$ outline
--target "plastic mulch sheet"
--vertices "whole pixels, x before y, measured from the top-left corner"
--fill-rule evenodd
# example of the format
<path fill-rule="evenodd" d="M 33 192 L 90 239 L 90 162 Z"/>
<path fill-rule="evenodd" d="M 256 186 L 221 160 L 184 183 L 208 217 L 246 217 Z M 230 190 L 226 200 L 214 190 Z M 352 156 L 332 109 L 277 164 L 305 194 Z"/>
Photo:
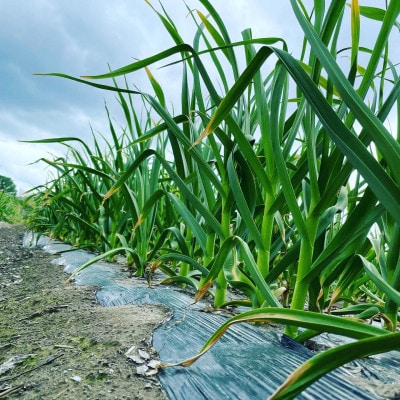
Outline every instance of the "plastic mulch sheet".
<path fill-rule="evenodd" d="M 190 367 L 169 367 L 159 372 L 158 376 L 165 392 L 170 399 L 178 400 L 215 399 L 267 399 L 292 371 L 313 355 L 311 351 L 274 330 L 247 324 L 236 324 L 202 357 Z M 161 286 L 150 288 L 144 285 L 127 286 L 120 283 L 114 278 L 127 277 L 115 268 L 102 264 L 96 264 L 76 275 L 77 284 L 89 284 L 101 287 L 97 294 L 98 302 L 104 306 L 111 306 L 127 304 L 164 304 L 172 310 L 173 318 L 157 329 L 153 336 L 153 345 L 159 354 L 161 363 L 181 361 L 196 354 L 211 335 L 228 317 L 205 311 L 207 305 L 203 303 L 192 304 L 194 299 L 181 291 Z M 400 352 L 392 352 L 386 354 L 352 362 L 322 378 L 296 398 L 300 399 L 324 400 L 387 399 L 400 399 Z M 55 263 L 64 265 L 67 272 L 71 272 L 94 256 L 82 251 L 65 252 Z M 48 243 L 44 238 L 39 243 L 46 251 L 55 252 L 65 249 L 65 245 Z M 323 346 L 335 346 L 337 337 L 325 335 L 320 339 Z"/>

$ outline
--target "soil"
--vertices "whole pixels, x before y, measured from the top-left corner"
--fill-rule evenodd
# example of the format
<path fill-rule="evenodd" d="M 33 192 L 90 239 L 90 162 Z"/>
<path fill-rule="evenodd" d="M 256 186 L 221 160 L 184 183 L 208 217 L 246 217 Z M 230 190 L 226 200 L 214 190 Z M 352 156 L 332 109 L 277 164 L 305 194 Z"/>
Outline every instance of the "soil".
<path fill-rule="evenodd" d="M 24 226 L 0 223 L 0 398 L 17 399 L 103 399 L 167 399 L 155 375 L 148 376 L 140 374 L 142 363 L 157 359 L 157 355 L 151 345 L 152 331 L 170 316 L 168 309 L 160 305 L 147 305 L 104 308 L 96 303 L 95 288 L 63 284 L 67 277 L 61 267 L 50 263 L 56 257 L 38 249 L 23 248 Z M 131 359 L 125 355 L 131 349 Z"/>

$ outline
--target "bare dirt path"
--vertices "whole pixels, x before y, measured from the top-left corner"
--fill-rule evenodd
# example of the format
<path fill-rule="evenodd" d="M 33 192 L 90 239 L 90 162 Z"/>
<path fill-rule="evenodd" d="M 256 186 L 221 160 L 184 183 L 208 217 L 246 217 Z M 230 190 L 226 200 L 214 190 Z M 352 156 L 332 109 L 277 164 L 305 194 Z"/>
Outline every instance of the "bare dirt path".
<path fill-rule="evenodd" d="M 147 305 L 104 308 L 95 303 L 95 288 L 63 284 L 67 276 L 60 267 L 50 263 L 55 257 L 40 250 L 23 248 L 22 243 L 25 227 L 0 223 L 0 398 L 17 399 L 103 399 L 166 399 L 156 377 L 141 376 L 137 374 L 137 365 L 126 357 L 125 353 L 133 346 L 149 355 L 153 359 L 158 358 L 151 347 L 151 332 L 168 317 L 168 310 L 162 306 Z"/>

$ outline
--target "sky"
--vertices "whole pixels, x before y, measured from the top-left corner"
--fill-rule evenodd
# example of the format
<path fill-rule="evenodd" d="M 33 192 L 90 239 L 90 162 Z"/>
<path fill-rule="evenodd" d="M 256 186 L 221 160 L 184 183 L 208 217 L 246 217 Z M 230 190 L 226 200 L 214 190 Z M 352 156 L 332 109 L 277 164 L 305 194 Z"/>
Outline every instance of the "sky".
<path fill-rule="evenodd" d="M 23 143 L 19 141 L 72 136 L 91 142 L 91 129 L 108 135 L 105 102 L 110 109 L 112 117 L 123 124 L 114 94 L 55 77 L 34 76 L 35 72 L 60 72 L 75 76 L 99 74 L 108 71 L 108 63 L 114 69 L 152 55 L 170 47 L 174 44 L 154 11 L 144 0 L 29 0 L 23 1 L 1 0 L 0 25 L 0 175 L 11 177 L 20 193 L 46 181 L 49 171 L 44 163 L 32 163 L 42 157 L 48 158 L 63 153 L 63 147 L 58 145 Z M 226 24 L 232 40 L 240 40 L 240 31 L 252 27 L 254 37 L 284 37 L 294 55 L 300 50 L 302 35 L 288 1 L 276 0 L 211 0 Z M 194 25 L 182 0 L 164 0 L 163 4 L 186 42 L 192 43 Z M 180 78 L 166 68 L 160 69 L 152 66 L 152 71 L 163 87 L 168 99 L 173 101 Z M 149 87 L 143 72 L 128 76 L 129 83 L 143 90 Z M 196 0 L 185 0 L 190 8 L 204 11 L 204 7 Z M 154 7 L 160 10 L 159 2 L 153 0 Z"/>

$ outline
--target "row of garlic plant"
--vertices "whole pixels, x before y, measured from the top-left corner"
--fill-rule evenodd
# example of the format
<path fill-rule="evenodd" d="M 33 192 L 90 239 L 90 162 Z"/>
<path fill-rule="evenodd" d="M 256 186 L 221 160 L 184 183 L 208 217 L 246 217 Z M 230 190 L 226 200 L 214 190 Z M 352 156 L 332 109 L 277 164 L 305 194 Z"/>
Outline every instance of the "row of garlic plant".
<path fill-rule="evenodd" d="M 102 75 L 80 79 L 57 73 L 53 74 L 104 89 L 117 91 L 126 119 L 126 127 L 119 137 L 110 119 L 111 139 L 105 157 L 95 136 L 95 152 L 84 146 L 85 157 L 70 145 L 78 139 L 66 138 L 55 140 L 66 145 L 74 162 L 65 159 L 45 160 L 58 169 L 58 176 L 36 195 L 41 212 L 32 219 L 33 226 L 47 228 L 56 235 L 81 245 L 89 244 L 103 252 L 102 257 L 124 251 L 140 276 L 148 266 L 151 272 L 159 268 L 170 276 L 168 281 L 189 284 L 197 289 L 196 299 L 213 290 L 215 306 L 227 305 L 226 290 L 229 285 L 242 291 L 249 300 L 237 302 L 254 308 L 239 320 L 264 321 L 278 320 L 287 325 L 285 332 L 301 341 L 322 331 L 336 332 L 360 339 L 383 335 L 396 328 L 400 301 L 399 225 L 400 221 L 400 181 L 396 167 L 400 159 L 399 134 L 391 135 L 382 124 L 391 113 L 395 116 L 400 87 L 396 67 L 390 60 L 388 39 L 400 11 L 399 2 L 391 1 L 386 10 L 359 6 L 357 1 L 351 1 L 352 33 L 348 50 L 350 65 L 346 73 L 339 66 L 337 45 L 345 15 L 345 2 L 315 2 L 313 12 L 308 12 L 301 1 L 291 0 L 292 7 L 305 35 L 302 52 L 298 60 L 290 56 L 284 40 L 276 38 L 253 39 L 250 30 L 243 31 L 241 42 L 232 43 L 224 23 L 209 1 L 200 0 L 208 15 L 191 13 L 198 27 L 192 46 L 186 44 L 166 11 L 157 14 L 177 45 L 159 54 Z M 173 115 L 166 106 L 166 95 L 148 67 L 157 62 L 165 62 L 172 56 L 179 56 L 182 69 L 181 102 L 179 112 Z M 144 68 L 147 72 L 155 94 L 144 94 L 114 85 L 97 84 L 93 79 L 115 79 Z M 380 21 L 381 27 L 374 48 L 360 48 L 361 15 Z M 326 315 L 321 321 L 320 311 L 330 311 L 340 300 L 344 306 L 331 313 L 368 318 L 381 315 L 386 331 Z M 141 96 L 148 112 L 142 121 L 132 105 L 134 96 Z M 321 368 L 317 374 L 308 376 L 308 383 L 327 369 Z M 361 67 L 358 59 L 361 53 L 368 59 Z M 241 73 L 238 66 L 244 58 L 247 67 Z M 297 337 L 298 326 L 310 328 Z M 264 63 L 274 57 L 275 66 Z M 213 78 L 205 64 L 213 66 Z M 366 352 L 371 345 L 359 343 Z M 288 395 L 284 388 L 276 397 Z M 369 235 L 373 226 L 376 237 Z"/>
<path fill-rule="evenodd" d="M 130 146 L 131 142 L 137 139 L 151 123 L 148 113 L 140 119 L 132 107 L 133 102 L 120 96 L 119 99 L 127 120 L 127 126 L 119 133 L 108 114 L 110 139 L 100 137 L 93 132 L 93 149 L 79 138 L 67 137 L 42 140 L 38 142 L 61 144 L 67 148 L 66 155 L 60 158 L 39 160 L 53 167 L 53 177 L 44 185 L 33 189 L 30 198 L 37 207 L 29 216 L 29 223 L 34 230 L 48 233 L 52 236 L 71 243 L 75 246 L 91 249 L 102 253 L 106 253 L 120 246 L 129 247 L 136 250 L 127 254 L 129 263 L 134 264 L 139 274 L 143 274 L 149 243 L 153 242 L 154 226 L 159 222 L 154 208 L 147 223 L 132 233 L 138 221 L 141 211 L 148 200 L 159 188 L 160 166 L 157 162 L 151 163 L 143 163 L 125 186 L 120 195 L 115 195 L 106 202 L 104 198 L 118 178 L 130 165 L 135 158 L 149 147 L 150 143 L 144 143 L 137 146 Z M 156 145 L 163 151 L 166 144 L 160 137 Z"/>

